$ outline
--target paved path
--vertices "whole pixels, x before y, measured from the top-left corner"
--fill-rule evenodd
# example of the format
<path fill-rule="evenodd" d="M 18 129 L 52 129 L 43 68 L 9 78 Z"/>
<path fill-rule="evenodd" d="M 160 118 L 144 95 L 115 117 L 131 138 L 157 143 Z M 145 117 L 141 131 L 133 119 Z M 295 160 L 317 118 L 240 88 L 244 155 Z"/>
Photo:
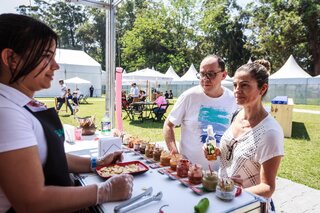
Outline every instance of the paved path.
<path fill-rule="evenodd" d="M 272 197 L 275 204 L 276 209 L 277 213 L 320 213 L 320 190 L 313 189 L 304 185 L 293 182 L 293 181 L 277 177 L 277 183 L 276 190 Z"/>
<path fill-rule="evenodd" d="M 293 109 L 294 112 L 306 113 L 315 114 L 320 114 L 320 111 L 313 110 L 299 109 Z"/>

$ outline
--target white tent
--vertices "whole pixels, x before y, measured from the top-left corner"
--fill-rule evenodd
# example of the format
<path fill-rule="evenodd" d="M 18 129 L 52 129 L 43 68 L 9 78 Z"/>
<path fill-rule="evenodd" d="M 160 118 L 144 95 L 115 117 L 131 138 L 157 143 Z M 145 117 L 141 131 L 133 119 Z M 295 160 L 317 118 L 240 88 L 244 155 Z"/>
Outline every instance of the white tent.
<path fill-rule="evenodd" d="M 35 97 L 54 97 L 59 95 L 61 87 L 58 82 L 59 80 L 64 79 L 72 78 L 77 76 L 83 79 L 85 79 L 91 82 L 94 87 L 94 96 L 101 96 L 101 68 L 100 64 L 83 51 L 76 50 L 62 49 L 57 49 L 55 59 L 59 65 L 59 70 L 54 73 L 54 78 L 51 84 L 51 88 L 40 91 L 36 93 Z M 82 84 L 77 86 L 84 95 L 89 94 L 89 88 L 91 84 Z"/>
<path fill-rule="evenodd" d="M 129 73 L 123 75 L 123 80 L 136 81 L 155 81 L 159 82 L 164 81 L 172 81 L 173 78 L 171 77 L 166 76 L 158 71 L 148 68 L 146 68 L 144 69 Z"/>
<path fill-rule="evenodd" d="M 292 55 L 291 54 L 289 58 L 286 62 L 279 70 L 270 76 L 270 79 L 275 79 L 292 78 L 307 78 L 311 77 L 308 73 L 303 70 L 297 63 Z"/>
<path fill-rule="evenodd" d="M 67 83 L 80 84 L 90 84 L 91 82 L 87 80 L 77 77 L 72 77 L 74 78 L 67 79 L 63 82 Z"/>
<path fill-rule="evenodd" d="M 174 81 L 175 80 L 181 79 L 180 78 L 174 70 L 172 66 L 171 65 L 165 74 L 165 76 L 172 77 Z"/>
<path fill-rule="evenodd" d="M 199 82 L 199 80 L 196 75 L 198 73 L 193 64 L 191 64 L 191 65 L 187 72 L 179 79 L 176 81 L 192 81 Z"/>

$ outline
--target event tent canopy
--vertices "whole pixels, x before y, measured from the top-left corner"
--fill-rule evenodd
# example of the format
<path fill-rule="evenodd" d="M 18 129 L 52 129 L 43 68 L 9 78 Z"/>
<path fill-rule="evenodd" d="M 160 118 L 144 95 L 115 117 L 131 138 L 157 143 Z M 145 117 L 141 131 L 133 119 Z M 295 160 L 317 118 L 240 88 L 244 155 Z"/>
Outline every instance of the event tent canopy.
<path fill-rule="evenodd" d="M 175 80 L 181 79 L 180 78 L 174 70 L 172 66 L 171 65 L 165 74 L 165 76 L 172 77 L 174 81 Z"/>
<path fill-rule="evenodd" d="M 286 62 L 280 69 L 269 77 L 271 79 L 278 79 L 301 78 L 307 78 L 311 77 L 308 73 L 303 70 L 297 63 L 292 55 L 291 54 L 289 58 Z"/>
<path fill-rule="evenodd" d="M 158 71 L 148 68 L 146 68 L 144 69 L 129 73 L 123 75 L 123 80 L 140 81 L 155 81 L 159 82 L 164 81 L 172 81 L 173 78 L 171 77 L 166 76 Z"/>
<path fill-rule="evenodd" d="M 79 50 L 61 49 L 57 49 L 56 52 L 55 60 L 56 60 L 58 64 L 64 64 L 75 65 L 80 66 L 78 65 L 87 66 L 95 66 L 101 68 L 101 65 L 86 53 L 83 51 Z"/>
<path fill-rule="evenodd" d="M 188 71 L 179 79 L 176 81 L 199 81 L 199 80 L 196 75 L 198 73 L 193 64 L 192 63 Z"/>
<path fill-rule="evenodd" d="M 77 77 L 72 77 L 74 78 L 67 79 L 63 82 L 67 83 L 82 84 L 90 84 L 91 82 L 87 80 Z"/>

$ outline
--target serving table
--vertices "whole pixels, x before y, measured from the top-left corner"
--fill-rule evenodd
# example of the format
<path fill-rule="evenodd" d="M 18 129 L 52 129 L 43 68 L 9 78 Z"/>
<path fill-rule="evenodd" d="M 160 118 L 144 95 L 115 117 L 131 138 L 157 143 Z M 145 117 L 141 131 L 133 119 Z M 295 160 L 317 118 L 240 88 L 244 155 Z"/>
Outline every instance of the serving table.
<path fill-rule="evenodd" d="M 241 195 L 236 197 L 230 201 L 223 201 L 216 196 L 214 192 L 206 192 L 200 196 L 177 180 L 170 179 L 167 175 L 158 173 L 158 171 L 164 168 L 158 168 L 152 169 L 147 161 L 135 152 L 125 149 L 124 150 L 124 162 L 129 161 L 140 161 L 149 167 L 149 170 L 145 173 L 134 176 L 133 197 L 142 193 L 146 189 L 153 186 L 153 195 L 154 195 L 161 191 L 164 195 L 160 201 L 154 201 L 129 212 L 136 213 L 140 212 L 143 213 L 158 213 L 161 206 L 169 205 L 162 210 L 166 213 L 190 213 L 194 212 L 194 206 L 203 198 L 208 198 L 210 202 L 208 213 L 233 212 L 263 212 L 265 208 L 265 201 L 264 199 L 244 190 L 242 191 Z M 96 155 L 97 149 L 97 140 L 85 140 L 81 141 L 77 141 L 73 144 L 65 143 L 65 150 L 70 153 L 89 156 Z M 79 174 L 75 175 L 82 185 L 88 185 L 106 181 L 94 173 L 87 173 L 85 174 Z M 95 207 L 95 210 L 99 212 L 114 212 L 114 207 L 120 204 L 122 202 L 109 202 Z"/>

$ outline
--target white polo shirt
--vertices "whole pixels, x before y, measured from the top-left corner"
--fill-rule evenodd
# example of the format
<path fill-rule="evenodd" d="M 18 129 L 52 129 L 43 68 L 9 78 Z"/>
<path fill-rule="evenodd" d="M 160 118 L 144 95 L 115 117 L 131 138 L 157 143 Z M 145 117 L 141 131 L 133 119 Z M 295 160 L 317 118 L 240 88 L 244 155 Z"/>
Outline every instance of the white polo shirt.
<path fill-rule="evenodd" d="M 39 154 L 42 165 L 43 165 L 47 156 L 47 146 L 44 132 L 42 127 L 39 121 L 27 110 L 23 107 L 32 100 L 31 99 L 19 91 L 13 88 L 0 83 L 0 128 L 0 153 L 24 148 L 33 146 L 37 146 L 39 150 Z M 11 206 L 0 186 L 0 212 L 5 212 Z"/>

